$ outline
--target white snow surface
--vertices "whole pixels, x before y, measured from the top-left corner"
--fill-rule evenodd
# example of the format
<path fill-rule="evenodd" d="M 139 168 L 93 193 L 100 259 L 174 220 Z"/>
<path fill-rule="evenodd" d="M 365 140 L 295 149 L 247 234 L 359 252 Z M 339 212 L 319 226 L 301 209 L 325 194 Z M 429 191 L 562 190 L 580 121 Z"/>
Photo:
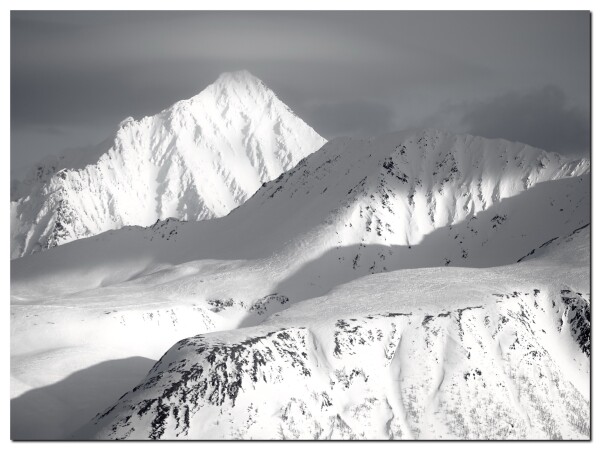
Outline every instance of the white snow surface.
<path fill-rule="evenodd" d="M 516 143 L 426 130 L 392 134 L 369 140 L 335 139 L 259 190 L 252 197 L 225 217 L 201 222 L 161 221 L 149 228 L 126 227 L 11 261 L 11 360 L 13 414 L 35 421 L 47 436 L 104 439 L 211 438 L 506 439 L 589 438 L 589 222 L 589 160 L 573 160 Z M 72 402 L 55 387 L 72 379 L 80 386 L 89 367 L 137 358 L 159 359 L 150 373 L 138 359 L 139 383 L 105 388 L 102 394 L 89 390 L 86 407 L 74 419 Z M 64 425 L 44 428 L 44 418 L 25 416 L 38 397 L 39 411 L 51 409 Z M 32 432 L 13 428 L 13 437 Z M 47 390 L 57 396 L 48 401 Z"/>
<path fill-rule="evenodd" d="M 156 115 L 137 120 L 129 118 L 121 122 L 114 137 L 85 152 L 67 152 L 59 157 L 49 158 L 35 167 L 24 181 L 17 184 L 11 199 L 11 259 L 129 225 L 149 226 L 158 220 L 172 217 L 182 220 L 203 220 L 225 215 L 248 198 L 265 182 L 273 179 L 322 146 L 326 141 L 299 118 L 258 79 L 246 71 L 224 73 L 211 85 L 194 97 L 178 102 Z"/>

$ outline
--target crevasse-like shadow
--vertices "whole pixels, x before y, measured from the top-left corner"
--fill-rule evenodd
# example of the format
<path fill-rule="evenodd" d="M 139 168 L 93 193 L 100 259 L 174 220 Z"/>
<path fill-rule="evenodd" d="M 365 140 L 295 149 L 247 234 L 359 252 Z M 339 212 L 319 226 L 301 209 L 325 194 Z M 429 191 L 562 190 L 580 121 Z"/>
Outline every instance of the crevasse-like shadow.
<path fill-rule="evenodd" d="M 51 385 L 31 390 L 20 396 L 11 400 L 11 440 L 62 440 L 71 438 L 72 434 L 93 418 L 95 414 L 114 403 L 119 397 L 137 384 L 151 368 L 155 361 L 142 357 L 132 357 L 124 359 L 105 361 L 74 373 L 63 380 Z"/>

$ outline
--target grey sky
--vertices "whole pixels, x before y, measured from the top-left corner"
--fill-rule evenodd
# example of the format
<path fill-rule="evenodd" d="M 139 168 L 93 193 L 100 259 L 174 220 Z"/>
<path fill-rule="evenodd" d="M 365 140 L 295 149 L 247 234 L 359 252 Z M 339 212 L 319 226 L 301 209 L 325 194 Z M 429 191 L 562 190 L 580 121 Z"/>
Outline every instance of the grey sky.
<path fill-rule="evenodd" d="M 415 126 L 432 126 L 493 137 L 503 137 L 570 154 L 585 154 L 589 147 L 590 62 L 590 13 L 582 12 L 361 12 L 12 12 L 11 21 L 11 170 L 18 176 L 22 168 L 53 152 L 97 143 L 112 133 L 122 118 L 154 114 L 178 100 L 195 95 L 225 71 L 247 68 L 274 90 L 283 101 L 327 139 L 340 135 L 365 136 Z"/>

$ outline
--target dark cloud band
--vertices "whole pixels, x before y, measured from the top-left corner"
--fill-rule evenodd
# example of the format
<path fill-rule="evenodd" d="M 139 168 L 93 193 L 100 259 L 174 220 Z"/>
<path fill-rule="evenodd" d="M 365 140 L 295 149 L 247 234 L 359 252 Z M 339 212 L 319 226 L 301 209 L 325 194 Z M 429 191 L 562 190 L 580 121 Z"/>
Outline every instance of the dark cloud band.
<path fill-rule="evenodd" d="M 124 117 L 154 114 L 180 99 L 193 96 L 217 78 L 220 72 L 246 68 L 262 79 L 296 112 L 327 139 L 340 135 L 365 136 L 413 126 L 444 112 L 444 105 L 470 105 L 466 108 L 454 108 L 442 122 L 451 131 L 467 131 L 525 141 L 554 150 L 567 151 L 585 148 L 589 117 L 590 79 L 590 13 L 581 12 L 217 12 L 11 12 L 11 169 L 24 166 L 62 148 L 90 145 L 110 134 Z"/>

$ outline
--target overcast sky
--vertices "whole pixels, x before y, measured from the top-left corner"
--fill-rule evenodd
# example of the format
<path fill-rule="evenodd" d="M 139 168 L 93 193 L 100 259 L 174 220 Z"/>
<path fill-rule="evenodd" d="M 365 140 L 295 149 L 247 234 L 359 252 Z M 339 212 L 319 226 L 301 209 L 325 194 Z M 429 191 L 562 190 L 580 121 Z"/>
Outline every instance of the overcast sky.
<path fill-rule="evenodd" d="M 294 111 L 326 138 L 343 135 L 368 136 L 411 127 L 433 127 L 519 141 L 567 154 L 585 154 L 589 151 L 590 77 L 590 13 L 583 12 L 11 12 L 11 170 L 15 175 L 44 156 L 64 149 L 93 145 L 112 134 L 123 117 L 153 115 L 176 101 L 195 95 L 225 71 L 248 69 L 274 90 Z"/>

